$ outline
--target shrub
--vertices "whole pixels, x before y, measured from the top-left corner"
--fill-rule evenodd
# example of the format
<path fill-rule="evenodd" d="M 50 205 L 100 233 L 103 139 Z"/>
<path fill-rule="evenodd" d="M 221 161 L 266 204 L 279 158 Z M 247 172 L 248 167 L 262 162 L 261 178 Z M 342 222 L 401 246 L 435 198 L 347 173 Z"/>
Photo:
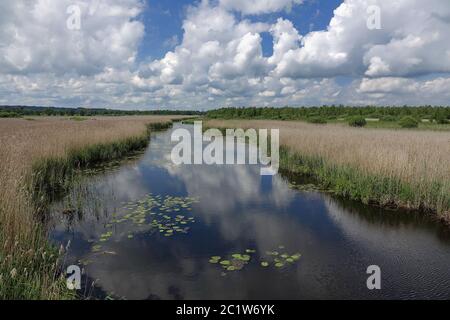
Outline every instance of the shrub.
<path fill-rule="evenodd" d="M 397 119 L 395 116 L 387 115 L 381 118 L 382 121 L 390 122 L 394 122 L 398 120 Z"/>
<path fill-rule="evenodd" d="M 326 124 L 327 122 L 327 120 L 321 117 L 315 116 L 316 117 L 311 117 L 307 119 L 307 122 L 315 124 Z"/>
<path fill-rule="evenodd" d="M 15 112 L 10 112 L 0 111 L 0 118 L 19 118 L 22 116 Z"/>
<path fill-rule="evenodd" d="M 414 118 L 410 116 L 406 116 L 400 120 L 400 126 L 403 128 L 416 128 L 419 126 L 419 122 Z"/>
<path fill-rule="evenodd" d="M 70 120 L 75 121 L 80 121 L 78 122 L 89 120 L 89 118 L 88 117 L 74 116 L 75 117 L 71 117 Z"/>
<path fill-rule="evenodd" d="M 447 119 L 445 115 L 437 115 L 435 118 L 436 122 L 439 124 L 449 124 L 449 120 Z"/>
<path fill-rule="evenodd" d="M 361 117 L 357 116 L 359 117 L 354 117 L 350 119 L 349 124 L 350 126 L 355 127 L 363 127 L 367 125 L 367 122 L 365 118 L 363 117 Z"/>
<path fill-rule="evenodd" d="M 377 112 L 370 114 L 369 113 L 368 118 L 375 119 L 381 119 L 382 117 L 383 116 L 379 113 L 375 113 Z"/>

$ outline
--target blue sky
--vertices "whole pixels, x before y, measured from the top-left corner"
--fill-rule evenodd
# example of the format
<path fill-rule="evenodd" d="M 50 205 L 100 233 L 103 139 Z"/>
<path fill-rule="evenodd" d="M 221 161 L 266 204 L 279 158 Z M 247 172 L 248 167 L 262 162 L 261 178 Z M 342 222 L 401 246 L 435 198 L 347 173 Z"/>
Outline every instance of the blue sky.
<path fill-rule="evenodd" d="M 169 1 L 157 0 L 147 0 L 145 9 L 141 18 L 145 25 L 146 32 L 144 40 L 139 48 L 139 60 L 158 59 L 162 58 L 169 49 L 173 49 L 183 37 L 182 23 L 186 15 L 187 6 L 195 6 L 198 1 L 186 0 Z M 289 12 L 283 11 L 276 13 L 271 13 L 260 16 L 252 16 L 248 18 L 254 21 L 261 21 L 274 23 L 280 16 L 293 22 L 294 26 L 303 34 L 313 31 L 326 29 L 333 15 L 333 11 L 342 3 L 342 0 L 309 0 L 301 6 L 298 6 Z M 269 33 L 263 33 L 263 45 L 264 56 L 269 56 L 273 51 L 273 40 Z"/>
<path fill-rule="evenodd" d="M 200 0 L 195 1 L 129 0 L 19 0 L 0 2 L 0 104 L 78 107 L 102 107 L 124 109 L 207 109 L 231 106 L 306 106 L 338 104 L 353 105 L 450 105 L 450 5 L 448 0 Z"/>

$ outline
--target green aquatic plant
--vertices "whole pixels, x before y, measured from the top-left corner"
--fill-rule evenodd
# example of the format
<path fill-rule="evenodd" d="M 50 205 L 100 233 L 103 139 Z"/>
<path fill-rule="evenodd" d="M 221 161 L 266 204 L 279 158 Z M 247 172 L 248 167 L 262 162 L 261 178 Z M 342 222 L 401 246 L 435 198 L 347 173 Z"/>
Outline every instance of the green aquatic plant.
<path fill-rule="evenodd" d="M 327 189 L 323 187 L 319 184 L 305 183 L 304 184 L 293 182 L 289 182 L 288 184 L 291 189 L 293 189 L 304 192 L 324 192 L 328 191 Z"/>
<path fill-rule="evenodd" d="M 100 245 L 95 245 L 93 246 L 92 247 L 92 252 L 100 252 L 102 248 L 102 246 Z"/>
<path fill-rule="evenodd" d="M 226 272 L 238 271 L 243 270 L 246 265 L 250 264 L 252 260 L 252 256 L 249 254 L 256 254 L 258 251 L 251 249 L 245 249 L 246 254 L 236 253 L 231 254 L 229 258 L 222 259 L 222 257 L 218 256 L 212 256 L 209 260 L 209 264 L 220 264 L 222 270 L 222 276 L 226 276 Z M 276 269 L 280 269 L 290 265 L 293 265 L 300 259 L 301 255 L 300 253 L 290 254 L 284 250 L 285 246 L 280 244 L 277 248 L 284 251 L 281 253 L 277 251 L 266 251 L 264 256 L 260 259 L 259 266 L 265 269 L 273 265 Z"/>
<path fill-rule="evenodd" d="M 198 202 L 198 199 L 189 197 L 179 197 L 167 196 L 163 199 L 160 195 L 156 196 L 149 194 L 143 199 L 133 202 L 126 202 L 122 203 L 123 207 L 122 209 L 127 213 L 122 215 L 122 219 L 116 219 L 115 222 L 125 222 L 130 221 L 139 226 L 149 223 L 153 227 L 162 231 L 170 231 L 167 233 L 171 233 L 175 231 L 182 232 L 189 230 L 185 227 L 180 227 L 195 222 L 195 217 L 188 217 L 187 214 L 173 216 L 172 213 L 177 213 L 190 207 L 194 203 Z"/>
<path fill-rule="evenodd" d="M 214 264 L 218 264 L 223 268 L 222 276 L 226 275 L 226 271 L 230 272 L 239 271 L 243 269 L 246 265 L 250 263 L 252 257 L 249 255 L 256 252 L 257 250 L 247 249 L 244 254 L 239 253 L 235 253 L 231 254 L 229 258 L 226 258 L 222 260 L 222 256 L 214 256 L 209 259 L 209 263 Z"/>
<path fill-rule="evenodd" d="M 190 225 L 196 222 L 194 217 L 188 216 L 188 213 L 173 215 L 190 207 L 195 203 L 199 202 L 198 198 L 188 197 L 179 197 L 167 196 L 163 198 L 161 195 L 148 194 L 140 200 L 121 203 L 122 207 L 120 211 L 113 214 L 111 221 L 105 224 L 106 231 L 100 235 L 97 243 L 94 243 L 91 249 L 93 253 L 100 253 L 102 249 L 101 245 L 110 240 L 113 236 L 113 228 L 119 225 L 126 224 L 128 228 L 131 223 L 136 229 L 136 231 L 143 231 L 142 227 L 150 227 L 153 233 L 158 233 L 165 238 L 169 238 L 179 234 L 187 234 L 190 230 Z M 128 232 L 125 237 L 130 240 L 136 236 L 132 233 Z"/>
<path fill-rule="evenodd" d="M 276 268 L 282 268 L 287 265 L 291 265 L 298 261 L 300 259 L 301 255 L 300 253 L 296 253 L 292 255 L 286 252 L 279 254 L 276 251 L 272 252 L 269 251 L 265 253 L 268 255 L 267 260 L 273 259 L 272 260 L 272 262 Z M 266 260 L 264 264 L 267 267 L 269 264 Z M 284 249 L 284 246 L 279 246 L 278 248 Z"/>
<path fill-rule="evenodd" d="M 220 256 L 215 256 L 211 257 L 209 261 L 211 264 L 215 264 L 220 263 L 218 262 L 222 259 L 221 258 Z"/>

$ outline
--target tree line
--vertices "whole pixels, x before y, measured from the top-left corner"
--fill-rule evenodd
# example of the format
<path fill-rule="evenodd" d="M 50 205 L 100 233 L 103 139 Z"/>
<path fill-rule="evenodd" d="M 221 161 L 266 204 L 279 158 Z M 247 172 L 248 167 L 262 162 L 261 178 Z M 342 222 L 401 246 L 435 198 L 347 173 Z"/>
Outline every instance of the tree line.
<path fill-rule="evenodd" d="M 0 117 L 6 118 L 10 117 L 37 116 L 79 116 L 81 117 L 86 116 L 115 116 L 138 115 L 202 115 L 204 112 L 196 111 L 166 110 L 150 110 L 146 111 L 130 110 L 119 110 L 95 108 L 69 108 L 49 107 L 27 106 L 0 106 Z"/>
<path fill-rule="evenodd" d="M 270 107 L 260 108 L 252 107 L 224 108 L 213 110 L 207 112 L 207 117 L 211 118 L 230 119 L 259 119 L 282 120 L 314 120 L 318 121 L 323 120 L 346 119 L 357 117 L 361 117 L 377 119 L 384 121 L 397 121 L 405 117 L 412 117 L 418 120 L 427 119 L 438 122 L 447 123 L 450 119 L 450 107 L 434 106 L 422 106 L 414 107 L 406 106 L 400 107 L 388 106 L 384 107 L 372 106 L 361 107 L 339 106 L 322 106 L 320 107 L 300 107 L 296 108 L 290 107 L 278 108 Z"/>

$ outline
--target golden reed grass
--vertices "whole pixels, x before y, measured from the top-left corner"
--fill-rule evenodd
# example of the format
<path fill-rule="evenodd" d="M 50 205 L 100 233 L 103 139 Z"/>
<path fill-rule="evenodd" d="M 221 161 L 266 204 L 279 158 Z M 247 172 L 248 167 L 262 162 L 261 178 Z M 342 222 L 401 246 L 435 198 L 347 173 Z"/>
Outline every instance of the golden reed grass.
<path fill-rule="evenodd" d="M 83 121 L 78 121 L 62 118 L 36 118 L 32 121 L 23 119 L 0 119 L 0 238 L 1 242 L 0 251 L 0 298 L 17 298 L 46 299 L 61 298 L 63 289 L 55 283 L 54 274 L 47 268 L 52 268 L 51 263 L 47 266 L 36 266 L 36 261 L 26 255 L 45 256 L 47 245 L 46 238 L 33 214 L 33 205 L 27 192 L 26 180 L 34 163 L 38 160 L 49 158 L 57 158 L 64 157 L 70 150 L 79 149 L 90 145 L 111 143 L 123 139 L 142 135 L 146 132 L 148 124 L 166 122 L 178 117 L 170 116 L 145 116 L 131 117 L 97 117 Z"/>
<path fill-rule="evenodd" d="M 428 205 L 442 217 L 448 220 L 450 216 L 450 132 L 443 132 L 408 130 L 370 129 L 353 128 L 340 125 L 316 125 L 300 122 L 253 120 L 211 120 L 206 123 L 206 127 L 229 128 L 280 128 L 280 143 L 294 153 L 312 158 L 324 160 L 329 166 L 353 168 L 361 176 L 387 178 L 387 181 L 394 181 L 411 187 L 417 202 L 413 203 L 394 203 L 397 205 L 416 209 L 424 203 Z M 378 199 L 381 203 L 390 201 L 393 195 L 385 194 L 386 200 Z M 396 185 L 385 187 L 386 192 L 390 190 L 395 191 Z"/>

